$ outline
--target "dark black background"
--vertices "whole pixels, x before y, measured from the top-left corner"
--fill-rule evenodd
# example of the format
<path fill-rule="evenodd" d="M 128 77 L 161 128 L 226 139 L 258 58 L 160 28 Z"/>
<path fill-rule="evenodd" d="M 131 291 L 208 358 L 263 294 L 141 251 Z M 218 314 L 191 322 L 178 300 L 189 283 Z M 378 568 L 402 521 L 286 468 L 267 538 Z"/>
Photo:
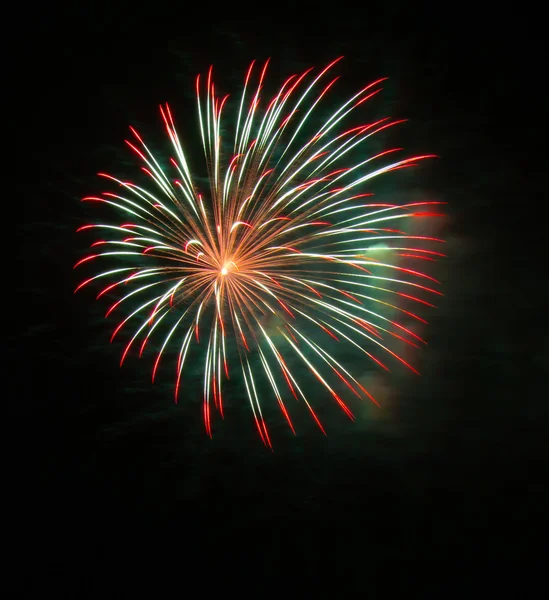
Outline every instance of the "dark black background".
<path fill-rule="evenodd" d="M 426 9 L 368 8 L 341 14 L 335 5 L 323 13 L 280 13 L 277 6 L 264 7 L 265 17 L 212 19 L 213 9 L 195 5 L 189 13 L 148 8 L 123 10 L 44 10 L 21 19 L 20 35 L 9 50 L 14 82 L 6 92 L 15 103 L 18 134 L 15 195 L 5 201 L 17 215 L 17 287 L 6 284 L 4 317 L 13 334 L 7 341 L 6 401 L 16 414 L 4 425 L 14 437 L 7 459 L 15 474 L 9 489 L 15 503 L 17 563 L 25 565 L 25 582 L 72 586 L 68 597 L 106 597 L 102 584 L 130 554 L 146 559 L 164 551 L 179 559 L 186 578 L 191 564 L 211 574 L 227 569 L 239 575 L 241 589 L 250 591 L 260 563 L 275 576 L 289 571 L 316 585 L 328 574 L 346 590 L 356 584 L 364 591 L 366 571 L 382 564 L 389 571 L 409 562 L 422 571 L 444 561 L 453 582 L 470 566 L 509 565 L 531 585 L 523 565 L 539 559 L 547 505 L 547 395 L 536 375 L 548 364 L 543 265 L 543 190 L 536 177 L 543 116 L 543 69 L 538 66 L 542 45 L 533 14 L 478 14 L 457 6 Z M 272 58 L 274 78 L 314 65 L 321 66 L 341 54 L 347 57 L 339 70 L 350 92 L 375 77 L 390 76 L 385 99 L 392 115 L 411 119 L 399 134 L 410 151 L 431 151 L 442 157 L 420 176 L 430 192 L 447 202 L 447 258 L 438 269 L 446 297 L 430 320 L 420 383 L 397 379 L 391 414 L 362 427 L 340 427 L 326 439 L 311 428 L 294 440 L 282 434 L 273 454 L 262 446 L 247 415 L 225 421 L 210 441 L 203 430 L 199 402 L 172 404 L 171 382 L 149 385 L 150 361 L 133 361 L 118 369 L 119 346 L 107 344 L 110 329 L 92 295 L 72 296 L 79 279 L 71 268 L 86 249 L 74 230 L 91 215 L 78 199 L 99 190 L 95 172 L 127 167 L 123 141 L 130 123 L 162 144 L 157 105 L 169 100 L 185 135 L 194 133 L 193 77 L 213 64 L 227 88 L 238 85 L 250 60 Z M 148 543 L 152 524 L 171 534 Z M 491 585 L 506 584 L 502 574 Z"/>

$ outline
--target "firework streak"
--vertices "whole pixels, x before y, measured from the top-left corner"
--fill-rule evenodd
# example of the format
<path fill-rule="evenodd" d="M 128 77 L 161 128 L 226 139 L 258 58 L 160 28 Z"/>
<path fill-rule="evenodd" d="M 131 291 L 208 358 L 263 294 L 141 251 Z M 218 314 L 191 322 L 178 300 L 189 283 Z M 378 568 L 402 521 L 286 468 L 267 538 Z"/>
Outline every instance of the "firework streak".
<path fill-rule="evenodd" d="M 444 240 L 405 233 L 410 220 L 438 215 L 434 201 L 399 204 L 374 202 L 367 187 L 381 176 L 416 164 L 432 155 L 398 158 L 398 148 L 366 156 L 369 138 L 401 122 L 386 118 L 346 128 L 350 115 L 379 92 L 382 79 L 365 87 L 326 116 L 326 96 L 338 78 L 329 76 L 336 61 L 317 74 L 312 69 L 290 77 L 266 104 L 261 99 L 267 65 L 257 69 L 250 65 L 241 98 L 234 105 L 231 142 L 220 138 L 228 97 L 217 97 L 211 73 L 196 81 L 200 133 L 209 176 L 208 192 L 202 195 L 194 182 L 168 105 L 159 108 L 176 157 L 163 167 L 132 127 L 133 141 L 127 144 L 138 156 L 150 185 L 145 187 L 101 173 L 117 190 L 83 200 L 111 205 L 120 216 L 118 223 L 85 225 L 78 230 L 95 229 L 109 236 L 92 244 L 95 252 L 77 263 L 114 264 L 81 284 L 77 289 L 101 279 L 110 283 L 98 295 L 118 293 L 118 300 L 107 312 L 123 314 L 112 338 L 124 328 L 130 332 L 121 360 L 135 347 L 140 356 L 152 338 L 157 346 L 152 379 L 167 348 L 177 350 L 175 395 L 177 400 L 186 363 L 201 364 L 204 378 L 204 417 L 207 433 L 211 435 L 213 407 L 223 415 L 223 384 L 237 368 L 262 441 L 271 448 L 271 440 L 263 413 L 265 389 L 270 389 L 294 434 L 291 414 L 295 401 L 305 405 L 321 430 L 325 431 L 302 381 L 312 375 L 350 418 L 354 415 L 342 398 L 345 391 L 378 404 L 359 381 L 361 373 L 353 374 L 337 359 L 343 351 L 365 355 L 375 369 L 390 370 L 385 361 L 416 370 L 394 350 L 395 345 L 424 343 L 418 335 L 397 321 L 398 317 L 426 322 L 402 305 L 430 306 L 437 281 L 413 267 L 443 255 L 435 249 Z M 264 384 L 260 403 L 259 382 Z"/>

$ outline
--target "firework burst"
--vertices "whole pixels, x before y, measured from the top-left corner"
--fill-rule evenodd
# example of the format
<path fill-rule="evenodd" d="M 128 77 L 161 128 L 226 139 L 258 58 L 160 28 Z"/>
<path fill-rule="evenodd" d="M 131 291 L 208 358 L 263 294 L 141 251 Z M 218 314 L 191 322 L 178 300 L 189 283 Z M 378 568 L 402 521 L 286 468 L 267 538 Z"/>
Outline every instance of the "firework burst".
<path fill-rule="evenodd" d="M 296 401 L 305 406 L 324 433 L 325 429 L 306 390 L 306 376 L 316 379 L 349 417 L 354 418 L 341 390 L 376 403 L 356 374 L 340 363 L 341 347 L 366 356 L 377 369 L 389 370 L 386 360 L 416 370 L 395 351 L 394 342 L 416 346 L 423 341 L 414 331 L 398 322 L 400 316 L 425 322 L 415 313 L 402 307 L 402 302 L 432 306 L 429 296 L 438 295 L 435 280 L 408 263 L 437 259 L 439 239 L 405 233 L 410 219 L 434 216 L 432 201 L 399 204 L 374 202 L 368 189 L 372 180 L 430 157 L 396 158 L 399 148 L 366 155 L 369 139 L 401 121 L 385 118 L 349 128 L 348 117 L 379 92 L 382 79 L 366 86 L 328 115 L 320 118 L 318 106 L 338 78 L 329 77 L 336 60 L 316 75 L 312 69 L 289 78 L 266 104 L 262 100 L 267 64 L 257 70 L 251 64 L 236 108 L 230 144 L 221 139 L 221 125 L 228 97 L 217 96 L 211 69 L 205 80 L 197 77 L 196 88 L 201 139 L 209 175 L 208 191 L 201 192 L 194 181 L 168 105 L 159 108 L 174 152 L 169 167 L 162 166 L 132 127 L 133 141 L 126 142 L 137 155 L 151 184 L 142 186 L 104 174 L 119 190 L 83 200 L 111 205 L 120 218 L 117 223 L 87 225 L 78 229 L 103 231 L 108 237 L 92 244 L 98 251 L 76 263 L 119 261 L 81 284 L 77 289 L 97 280 L 109 281 L 99 294 L 118 293 L 118 299 L 106 314 L 124 313 L 112 337 L 124 329 L 131 331 L 120 362 L 135 347 L 140 356 L 154 335 L 160 341 L 153 367 L 153 381 L 161 358 L 169 347 L 177 348 L 175 395 L 177 401 L 186 362 L 201 360 L 204 382 L 204 418 L 207 432 L 211 436 L 213 408 L 223 414 L 223 384 L 235 368 L 240 372 L 261 440 L 270 448 L 271 440 L 260 402 L 258 378 L 265 378 L 289 425 L 295 433 L 291 415 Z"/>

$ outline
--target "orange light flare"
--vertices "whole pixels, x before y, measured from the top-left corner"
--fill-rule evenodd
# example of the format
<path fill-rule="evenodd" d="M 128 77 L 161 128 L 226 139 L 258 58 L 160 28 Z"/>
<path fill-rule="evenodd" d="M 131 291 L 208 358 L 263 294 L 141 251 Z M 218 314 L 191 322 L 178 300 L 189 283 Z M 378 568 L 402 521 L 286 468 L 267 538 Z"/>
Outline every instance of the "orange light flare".
<path fill-rule="evenodd" d="M 239 271 L 237 264 L 234 261 L 230 260 L 232 261 L 225 262 L 221 268 L 219 272 L 220 276 L 224 277 L 224 276 L 228 275 L 237 271 Z"/>

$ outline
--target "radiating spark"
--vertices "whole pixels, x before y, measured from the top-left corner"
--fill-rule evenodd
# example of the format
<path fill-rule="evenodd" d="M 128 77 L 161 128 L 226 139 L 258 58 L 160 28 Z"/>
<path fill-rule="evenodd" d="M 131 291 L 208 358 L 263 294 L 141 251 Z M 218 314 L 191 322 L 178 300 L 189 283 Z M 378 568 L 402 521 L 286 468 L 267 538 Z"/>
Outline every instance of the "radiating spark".
<path fill-rule="evenodd" d="M 213 435 L 212 412 L 224 413 L 223 384 L 238 367 L 258 432 L 265 446 L 272 447 L 272 440 L 266 423 L 264 384 L 268 386 L 292 432 L 296 432 L 291 414 L 302 401 L 323 433 L 327 433 L 313 406 L 315 385 L 325 390 L 348 417 L 355 419 L 343 396 L 347 394 L 378 403 L 358 380 L 366 367 L 355 373 L 338 358 L 340 348 L 355 351 L 377 369 L 390 370 L 380 357 L 418 372 L 391 346 L 394 341 L 416 347 L 425 341 L 401 323 L 407 319 L 427 323 L 412 307 L 433 306 L 428 297 L 442 294 L 433 287 L 438 281 L 417 268 L 445 254 L 431 248 L 444 240 L 406 233 L 410 221 L 440 216 L 434 200 L 405 203 L 372 201 L 371 185 L 380 178 L 434 156 L 430 155 L 396 158 L 400 147 L 367 155 L 367 141 L 403 121 L 386 118 L 351 126 L 345 122 L 381 91 L 384 78 L 367 85 L 324 117 L 319 109 L 337 86 L 337 77 L 326 79 L 340 58 L 315 75 L 311 69 L 287 79 L 276 94 L 265 99 L 267 63 L 256 72 L 255 61 L 248 69 L 242 94 L 237 104 L 232 140 L 222 139 L 221 133 L 231 128 L 224 114 L 228 96 L 218 96 L 211 67 L 205 79 L 196 78 L 199 128 L 209 179 L 209 190 L 199 193 L 168 105 L 159 108 L 174 154 L 163 167 L 134 128 L 128 146 L 137 156 L 151 185 L 145 187 L 102 173 L 102 177 L 119 186 L 118 193 L 106 192 L 83 200 L 109 205 L 120 215 L 119 224 L 90 224 L 77 231 L 102 231 L 103 237 L 92 244 L 94 253 L 81 259 L 76 266 L 115 259 L 128 266 L 110 268 L 84 280 L 76 290 L 103 278 L 110 281 L 97 296 L 119 295 L 106 314 L 125 312 L 113 335 L 133 324 L 133 331 L 122 355 L 122 363 L 139 338 L 139 357 L 153 336 L 159 338 L 153 370 L 154 381 L 162 356 L 177 347 L 176 402 L 188 356 L 201 357 L 203 368 L 204 419 L 208 435 Z M 303 381 L 308 377 L 317 382 L 312 386 Z"/>

